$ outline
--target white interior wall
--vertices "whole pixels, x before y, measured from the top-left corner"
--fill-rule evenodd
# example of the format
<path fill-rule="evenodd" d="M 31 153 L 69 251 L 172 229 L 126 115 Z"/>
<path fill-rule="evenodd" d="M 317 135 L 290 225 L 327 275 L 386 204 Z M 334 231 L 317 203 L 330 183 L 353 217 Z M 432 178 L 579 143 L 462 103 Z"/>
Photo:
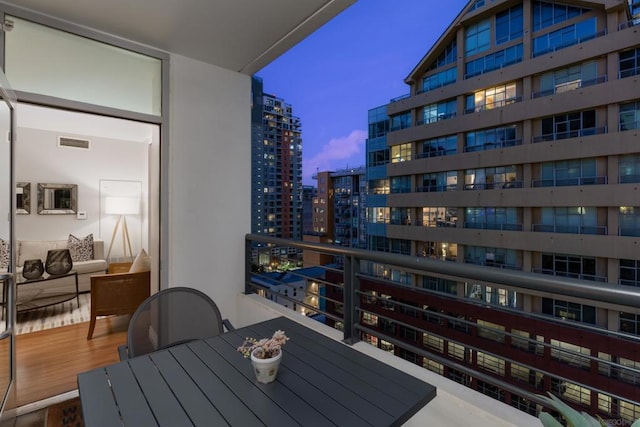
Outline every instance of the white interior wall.
<path fill-rule="evenodd" d="M 92 232 L 95 238 L 100 238 L 109 243 L 116 218 L 100 217 L 100 180 L 141 181 L 143 190 L 142 216 L 127 218 L 134 254 L 147 243 L 148 235 L 143 231 L 146 226 L 146 204 L 148 188 L 148 162 L 149 140 L 146 135 L 152 136 L 152 126 L 139 124 L 147 129 L 128 130 L 124 128 L 115 133 L 119 120 L 29 106 L 19 106 L 17 117 L 18 136 L 16 146 L 16 181 L 31 182 L 31 213 L 27 215 L 16 215 L 16 235 L 18 240 L 37 240 L 66 239 L 70 233 L 82 238 Z M 78 184 L 78 210 L 87 212 L 87 219 L 81 221 L 74 215 L 37 215 L 37 183 Z M 60 135 L 90 139 L 92 144 L 89 150 L 57 147 L 57 139 Z M 121 241 L 117 239 L 112 256 L 118 256 L 122 251 Z M 104 121 L 101 126 L 97 126 L 96 119 Z M 95 134 L 108 134 L 113 137 L 102 137 Z M 138 140 L 115 139 L 124 137 L 134 138 Z M 27 126 L 39 126 L 38 130 Z M 110 130 L 102 132 L 102 126 Z"/>
<path fill-rule="evenodd" d="M 169 286 L 188 286 L 199 289 L 211 296 L 218 303 L 223 316 L 234 322 L 236 318 L 236 297 L 244 288 L 244 235 L 250 231 L 251 139 L 250 113 L 251 105 L 251 77 L 177 55 L 172 55 L 170 75 L 171 96 L 170 101 L 170 148 L 168 179 L 169 216 L 168 220 L 169 240 L 169 259 L 165 260 L 168 267 Z"/>

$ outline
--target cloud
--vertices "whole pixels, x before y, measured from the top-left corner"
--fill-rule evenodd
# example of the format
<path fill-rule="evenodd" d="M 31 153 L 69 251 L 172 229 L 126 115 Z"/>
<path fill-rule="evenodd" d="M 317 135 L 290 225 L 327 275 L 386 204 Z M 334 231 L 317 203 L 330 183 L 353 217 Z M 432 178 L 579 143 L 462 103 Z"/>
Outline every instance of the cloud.
<path fill-rule="evenodd" d="M 327 143 L 320 147 L 319 151 L 309 159 L 303 159 L 303 183 L 311 182 L 311 176 L 318 171 L 333 171 L 338 169 L 342 169 L 348 166 L 349 160 L 356 162 L 349 166 L 364 166 L 365 160 L 363 153 L 367 134 L 365 130 L 355 129 L 349 135 L 342 137 L 330 139 Z M 353 159 L 359 154 L 360 159 Z"/>

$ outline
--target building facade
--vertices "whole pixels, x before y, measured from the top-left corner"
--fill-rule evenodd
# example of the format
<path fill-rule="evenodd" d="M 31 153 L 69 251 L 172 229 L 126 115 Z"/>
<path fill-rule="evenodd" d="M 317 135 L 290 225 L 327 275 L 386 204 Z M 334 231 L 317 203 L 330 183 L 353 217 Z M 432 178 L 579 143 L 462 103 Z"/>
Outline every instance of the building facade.
<path fill-rule="evenodd" d="M 470 2 L 405 80 L 411 92 L 393 100 L 384 108 L 369 110 L 369 139 L 367 143 L 368 215 L 368 249 L 420 257 L 576 279 L 592 285 L 637 288 L 640 284 L 640 254 L 637 248 L 640 231 L 640 147 L 637 142 L 640 125 L 640 36 L 631 13 L 637 2 L 477 1 Z M 443 329 L 426 320 L 420 326 L 435 333 L 424 333 L 381 319 L 368 319 L 370 324 L 437 353 L 493 374 L 504 381 L 529 385 L 533 393 L 553 392 L 573 405 L 610 418 L 629 420 L 640 417 L 638 378 L 616 377 L 616 373 L 602 373 L 591 357 L 604 357 L 626 367 L 640 367 L 640 354 L 615 354 L 598 334 L 579 337 L 570 329 L 544 330 L 544 316 L 551 316 L 621 336 L 640 334 L 640 309 L 532 291 L 523 293 L 489 283 L 453 281 L 444 276 L 422 276 L 373 264 L 371 275 L 392 283 L 415 287 L 434 296 L 425 299 L 381 282 L 368 285 L 374 294 L 478 324 L 490 324 L 511 337 L 495 349 L 449 324 Z M 541 353 L 526 364 L 509 363 L 515 335 L 537 338 L 562 350 Z M 524 399 L 497 389 L 483 389 L 472 377 L 450 371 L 442 373 L 528 411 Z M 441 369 L 426 358 L 396 348 L 396 353 L 434 370 Z M 475 302 L 509 311 L 480 310 Z M 540 321 L 522 322 L 530 314 Z M 552 367 L 551 360 L 563 362 Z"/>
<path fill-rule="evenodd" d="M 293 116 L 293 107 L 282 99 L 264 92 L 262 79 L 254 76 L 252 80 L 252 198 L 251 233 L 302 240 L 302 143 L 300 118 Z"/>
<path fill-rule="evenodd" d="M 317 196 L 314 200 L 313 219 L 313 229 L 311 234 L 319 235 L 325 237 L 322 241 L 345 247 L 366 248 L 366 210 L 365 206 L 366 188 L 366 167 L 362 167 L 339 170 L 332 172 L 319 172 L 313 176 L 318 181 Z"/>

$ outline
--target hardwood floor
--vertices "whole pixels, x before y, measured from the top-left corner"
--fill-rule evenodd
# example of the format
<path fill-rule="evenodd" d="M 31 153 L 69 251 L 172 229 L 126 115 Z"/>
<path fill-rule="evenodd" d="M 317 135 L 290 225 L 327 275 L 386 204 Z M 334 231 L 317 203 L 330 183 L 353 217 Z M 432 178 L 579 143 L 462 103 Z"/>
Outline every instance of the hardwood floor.
<path fill-rule="evenodd" d="M 126 334 L 129 316 L 116 316 L 98 319 L 92 341 L 87 339 L 88 322 L 20 335 L 16 339 L 17 370 L 16 375 L 16 407 L 35 402 L 77 389 L 77 374 L 98 367 L 107 365 L 119 361 L 117 347 L 127 341 Z"/>

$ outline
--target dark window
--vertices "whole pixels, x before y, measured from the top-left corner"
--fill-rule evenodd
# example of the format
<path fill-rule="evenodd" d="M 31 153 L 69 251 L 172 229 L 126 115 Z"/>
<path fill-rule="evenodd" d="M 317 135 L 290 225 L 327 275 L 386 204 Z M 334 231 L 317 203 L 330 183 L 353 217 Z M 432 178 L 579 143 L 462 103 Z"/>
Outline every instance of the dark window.
<path fill-rule="evenodd" d="M 523 31 L 523 10 L 522 5 L 518 5 L 496 15 L 496 27 L 495 31 L 496 35 L 495 40 L 496 44 L 504 43 L 522 37 Z"/>

